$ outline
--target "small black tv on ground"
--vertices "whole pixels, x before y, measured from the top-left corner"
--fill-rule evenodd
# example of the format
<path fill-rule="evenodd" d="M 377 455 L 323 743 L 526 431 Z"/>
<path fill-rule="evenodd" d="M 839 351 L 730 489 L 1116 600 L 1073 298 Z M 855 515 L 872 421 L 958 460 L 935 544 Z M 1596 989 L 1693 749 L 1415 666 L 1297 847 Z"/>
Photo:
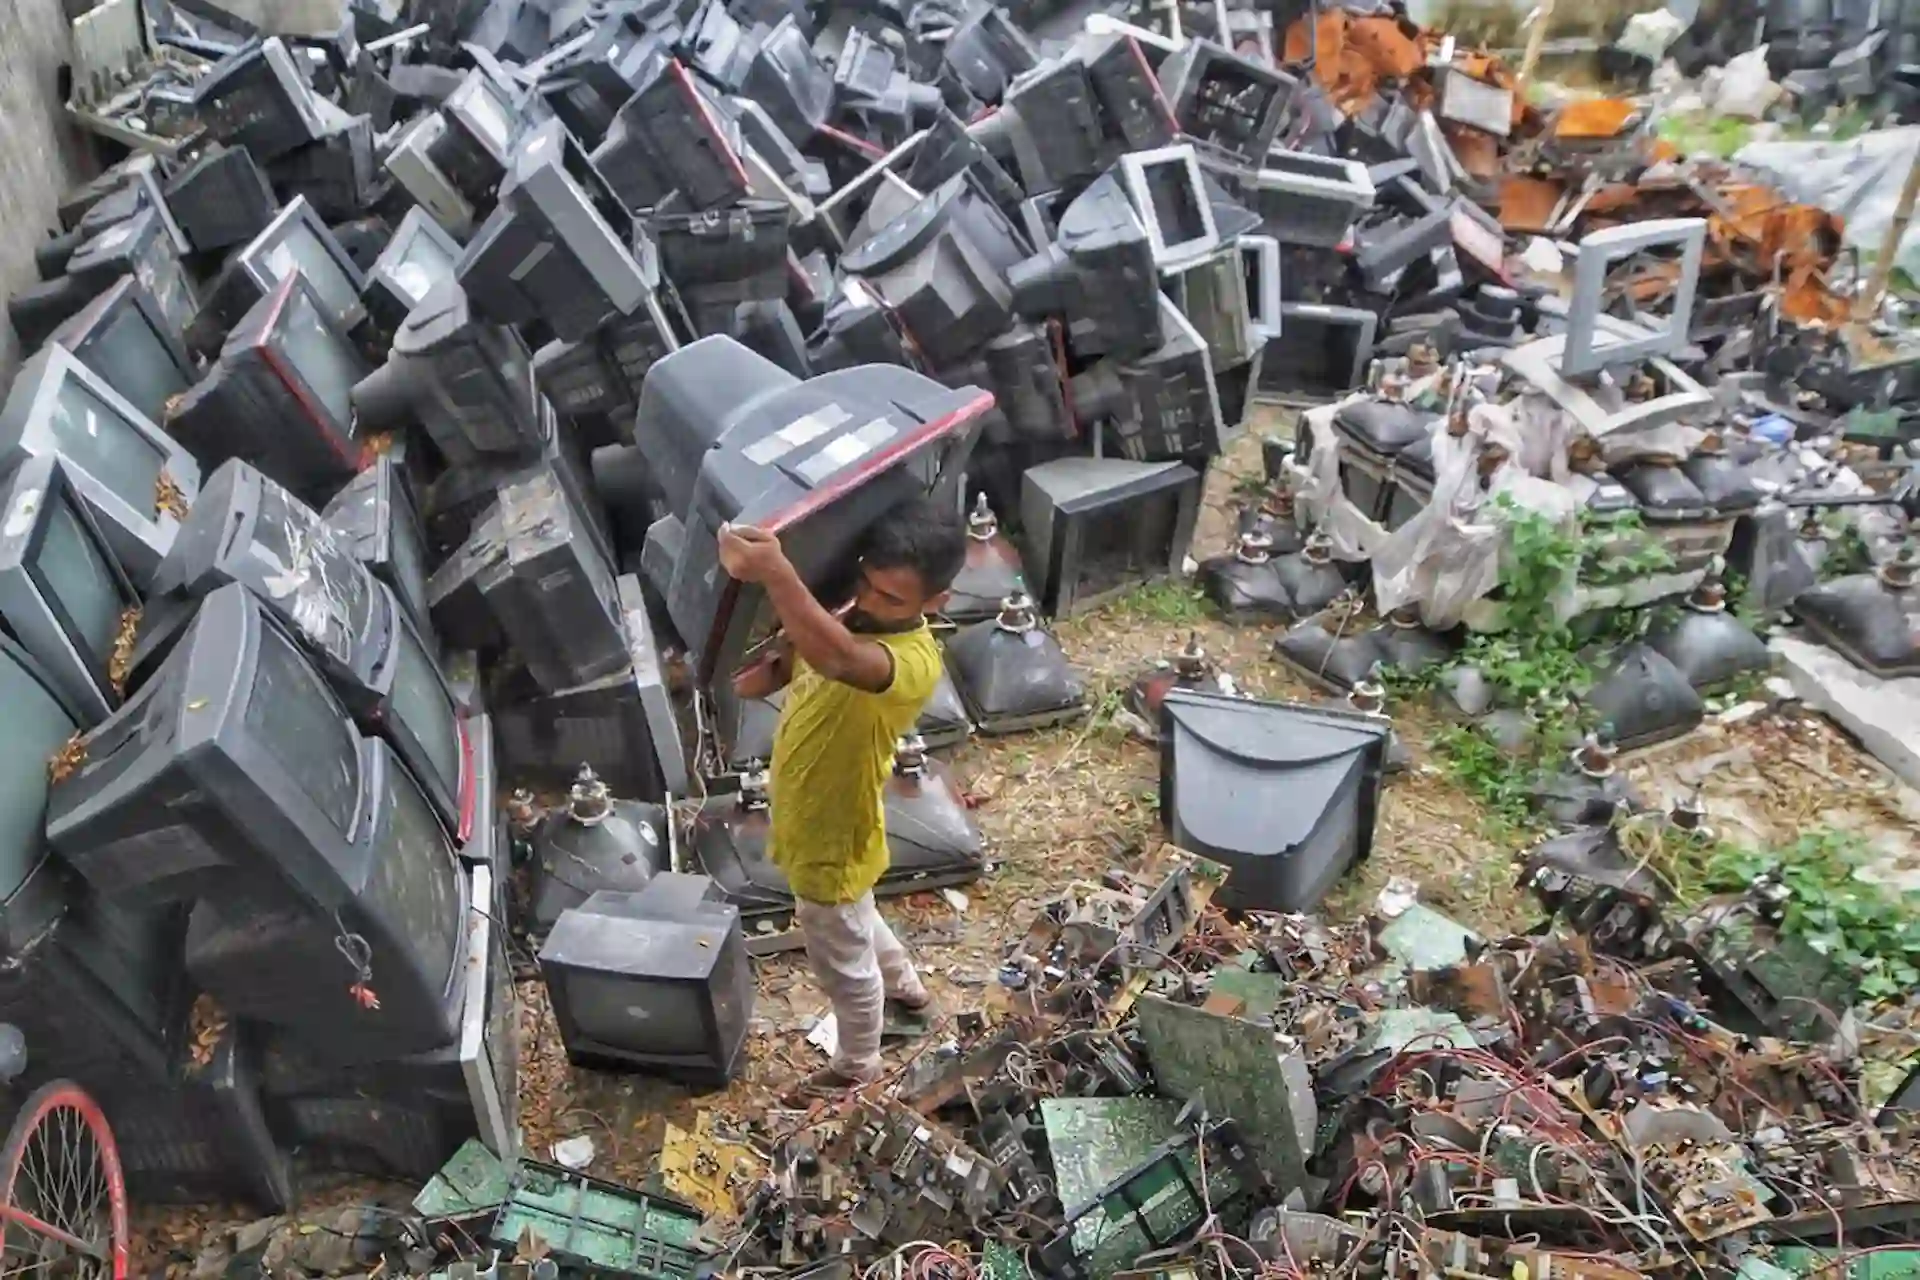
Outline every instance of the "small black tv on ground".
<path fill-rule="evenodd" d="M 719 900 L 722 892 L 708 877 L 663 873 L 638 892 L 597 891 L 583 906 L 564 912 L 542 946 L 540 961 L 568 1058 L 575 1063 L 659 1074 L 697 1085 L 724 1086 L 738 1064 L 753 1005 L 754 979 L 737 908 Z"/>
<path fill-rule="evenodd" d="M 41 664 L 90 725 L 104 719 L 121 700 L 116 684 L 115 657 L 120 633 L 141 601 L 56 456 L 29 458 L 0 485 L 0 619 Z"/>
<path fill-rule="evenodd" d="M 394 334 L 435 285 L 452 279 L 462 248 L 422 207 L 410 208 L 368 272 L 364 296 L 370 316 L 383 335 Z"/>
<path fill-rule="evenodd" d="M 166 201 L 196 252 L 207 253 L 246 243 L 270 224 L 279 207 L 266 177 L 246 148 L 216 145 L 170 181 L 165 190 Z"/>
<path fill-rule="evenodd" d="M 199 383 L 175 401 L 167 417 L 168 431 L 212 467 L 234 459 L 246 461 L 309 502 L 325 502 L 359 471 L 363 452 L 356 430 L 351 394 L 368 370 L 356 348 L 333 324 L 320 297 L 302 272 L 290 272 L 240 320 L 228 335 L 216 363 Z"/>
<path fill-rule="evenodd" d="M 369 753 L 338 699 L 262 602 L 237 582 L 213 592 L 202 602 L 192 626 L 159 671 L 117 713 L 83 738 L 84 759 L 51 793 L 47 840 L 99 893 L 155 903 L 213 897 L 276 908 L 297 901 L 326 911 L 345 906 L 353 894 L 372 829 Z"/>
<path fill-rule="evenodd" d="M 199 493 L 200 469 L 190 454 L 63 347 L 49 346 L 27 361 L 15 378 L 0 416 L 0 469 L 10 469 L 29 457 L 58 455 L 65 463 L 69 481 L 88 507 L 124 570 L 138 587 L 144 587 L 172 544 L 180 518 Z"/>
<path fill-rule="evenodd" d="M 202 900 L 194 909 L 185 950 L 188 972 L 231 1014 L 285 1029 L 322 1061 L 345 1063 L 376 1061 L 439 1048 L 457 1037 L 466 989 L 471 885 L 449 838 L 410 776 L 384 743 L 366 753 L 371 804 L 368 835 L 346 872 L 344 900 L 331 911 L 291 903 L 274 910 Z M 351 988 L 363 981 L 378 995 L 377 1009 L 358 999 Z"/>
<path fill-rule="evenodd" d="M 151 422 L 164 422 L 167 402 L 193 385 L 197 375 L 179 334 L 143 285 L 132 276 L 125 276 L 60 326 L 49 339 L 73 353 L 77 360 L 118 392 Z"/>
<path fill-rule="evenodd" d="M 1068 457 L 1031 467 L 1023 474 L 1021 489 L 1023 557 L 1045 613 L 1060 619 L 1090 609 L 1141 581 L 1176 576 L 1186 556 L 1197 517 L 1202 475 L 1177 461 L 1147 462 L 1108 458 Z"/>

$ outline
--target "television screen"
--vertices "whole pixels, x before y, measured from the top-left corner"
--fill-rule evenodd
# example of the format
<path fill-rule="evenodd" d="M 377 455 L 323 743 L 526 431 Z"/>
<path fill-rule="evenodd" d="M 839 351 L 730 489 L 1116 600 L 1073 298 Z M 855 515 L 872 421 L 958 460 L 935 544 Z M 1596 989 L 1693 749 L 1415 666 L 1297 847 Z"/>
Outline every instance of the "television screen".
<path fill-rule="evenodd" d="M 262 631 L 244 717 L 248 729 L 335 828 L 344 836 L 354 831 L 361 788 L 357 736 L 316 671 L 277 627 L 265 626 Z"/>
<path fill-rule="evenodd" d="M 274 337 L 308 389 L 316 396 L 341 435 L 351 440 L 353 432 L 352 388 L 368 370 L 356 351 L 320 313 L 314 293 L 294 288 L 288 300 Z"/>
<path fill-rule="evenodd" d="M 389 921 L 396 937 L 407 940 L 415 970 L 445 993 L 453 982 L 455 951 L 461 942 L 466 913 L 465 888 L 456 855 L 448 835 L 409 776 L 389 760 L 386 812 L 378 829 L 386 831 L 385 845 L 376 845 L 371 882 L 359 901 L 363 910 Z"/>
<path fill-rule="evenodd" d="M 157 483 L 169 459 L 157 441 L 134 425 L 85 382 L 68 377 L 58 392 L 49 420 L 50 432 L 62 457 L 109 490 L 114 497 L 141 516 L 150 518 L 158 513 Z"/>
<path fill-rule="evenodd" d="M 123 614 L 140 600 L 69 480 L 58 458 L 29 458 L 5 484 L 0 497 L 0 612 L 10 629 L 90 723 L 105 717 L 118 702 L 111 673 Z"/>
<path fill-rule="evenodd" d="M 401 753 L 415 770 L 429 770 L 432 777 L 419 779 L 423 786 L 442 795 L 456 820 L 466 813 L 462 785 L 467 756 L 459 714 L 440 670 L 412 626 L 402 620 L 396 626 L 394 668 L 385 716 L 408 741 Z"/>
<path fill-rule="evenodd" d="M 399 463 L 392 454 L 381 454 L 333 498 L 323 513 L 323 519 L 350 552 L 393 589 L 396 596 L 424 638 L 431 638 L 427 601 L 428 566 L 423 533 Z"/>
<path fill-rule="evenodd" d="M 649 1053 L 669 1057 L 697 1057 L 707 1052 L 706 1013 L 708 998 L 705 988 L 604 973 L 579 972 L 567 975 L 567 996 L 575 1027 L 585 1039 L 609 1045 L 624 1045 L 644 1041 Z"/>
<path fill-rule="evenodd" d="M 74 713 L 49 682 L 44 671 L 10 641 L 0 638 L 0 706 L 5 706 L 8 729 L 0 755 L 0 855 L 0 903 L 6 903 L 5 915 L 12 916 L 12 897 L 47 853 L 43 834 L 49 787 L 48 762 L 57 754 L 79 726 Z"/>
<path fill-rule="evenodd" d="M 343 331 L 352 329 L 366 314 L 360 296 L 363 281 L 303 196 L 294 198 L 266 230 L 239 253 L 239 259 L 263 293 L 269 291 L 292 271 L 299 271 L 307 279 L 329 316 Z"/>
<path fill-rule="evenodd" d="M 50 339 L 74 353 L 75 357 L 153 422 L 163 421 L 167 400 L 191 386 L 192 373 L 176 334 L 171 333 L 166 319 L 138 281 L 128 275 L 60 327 Z"/>

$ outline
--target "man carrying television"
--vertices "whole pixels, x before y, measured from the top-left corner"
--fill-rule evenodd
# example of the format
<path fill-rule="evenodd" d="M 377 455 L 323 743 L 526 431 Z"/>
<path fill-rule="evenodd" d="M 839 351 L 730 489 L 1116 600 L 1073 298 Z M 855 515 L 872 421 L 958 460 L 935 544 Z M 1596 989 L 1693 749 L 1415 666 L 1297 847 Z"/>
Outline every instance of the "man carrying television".
<path fill-rule="evenodd" d="M 787 875 L 812 971 L 830 1000 L 837 1022 L 838 1048 L 830 1065 L 804 1081 L 793 1101 L 841 1092 L 873 1081 L 881 1076 L 880 1042 L 886 1002 L 919 1012 L 932 1002 L 909 957 L 875 907 L 873 890 L 889 863 L 883 823 L 883 794 L 898 738 L 911 729 L 942 674 L 942 657 L 924 616 L 943 607 L 966 556 L 965 535 L 956 514 L 924 498 L 897 505 L 869 529 L 860 548 L 856 596 L 843 618 L 819 604 L 770 532 L 730 524 L 718 534 L 719 561 L 731 577 L 764 588 L 781 626 L 780 640 L 733 677 L 736 693 L 747 699 L 787 688 L 770 765 L 771 859 Z"/>

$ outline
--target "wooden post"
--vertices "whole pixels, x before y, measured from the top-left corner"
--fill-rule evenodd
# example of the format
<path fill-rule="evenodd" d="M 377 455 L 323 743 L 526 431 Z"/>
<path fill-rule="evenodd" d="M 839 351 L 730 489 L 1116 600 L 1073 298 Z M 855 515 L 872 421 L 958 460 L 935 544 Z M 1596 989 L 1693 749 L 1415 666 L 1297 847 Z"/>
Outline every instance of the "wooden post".
<path fill-rule="evenodd" d="M 1521 66 L 1518 72 L 1516 94 L 1524 100 L 1524 95 L 1533 75 L 1544 44 L 1555 6 L 1555 0 L 1539 0 L 1529 32 Z"/>
<path fill-rule="evenodd" d="M 1870 321 L 1877 313 L 1897 259 L 1898 250 L 1913 216 L 1916 203 L 1920 198 L 1920 147 L 1917 146 L 1893 215 L 1883 239 L 1865 290 L 1856 299 L 1854 318 L 1862 322 Z"/>

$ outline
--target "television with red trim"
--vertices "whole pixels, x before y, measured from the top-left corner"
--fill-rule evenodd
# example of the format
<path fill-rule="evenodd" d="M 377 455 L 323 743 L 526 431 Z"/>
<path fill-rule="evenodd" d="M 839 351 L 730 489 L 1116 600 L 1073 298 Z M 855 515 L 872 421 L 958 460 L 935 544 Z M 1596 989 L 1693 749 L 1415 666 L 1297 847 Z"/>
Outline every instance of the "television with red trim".
<path fill-rule="evenodd" d="M 645 379 L 639 416 L 653 441 L 652 476 L 668 511 L 680 513 L 686 537 L 665 592 L 670 621 L 697 657 L 697 678 L 723 700 L 730 696 L 729 674 L 773 618 L 762 591 L 731 580 L 718 565 L 717 534 L 726 522 L 749 524 L 777 533 L 803 579 L 822 597 L 850 589 L 851 554 L 867 527 L 887 510 L 912 497 L 938 493 L 957 504 L 961 474 L 993 396 L 977 387 L 951 388 L 913 370 L 887 365 L 856 366 L 803 381 L 722 334 L 701 339 L 659 360 Z"/>
<path fill-rule="evenodd" d="M 351 394 L 370 370 L 352 343 L 334 326 L 312 285 L 299 272 L 290 272 L 249 311 L 228 335 L 217 362 L 202 381 L 172 403 L 166 425 L 171 433 L 209 469 L 234 458 L 248 462 L 306 500 L 322 505 L 360 470 L 362 447 L 356 433 Z"/>

